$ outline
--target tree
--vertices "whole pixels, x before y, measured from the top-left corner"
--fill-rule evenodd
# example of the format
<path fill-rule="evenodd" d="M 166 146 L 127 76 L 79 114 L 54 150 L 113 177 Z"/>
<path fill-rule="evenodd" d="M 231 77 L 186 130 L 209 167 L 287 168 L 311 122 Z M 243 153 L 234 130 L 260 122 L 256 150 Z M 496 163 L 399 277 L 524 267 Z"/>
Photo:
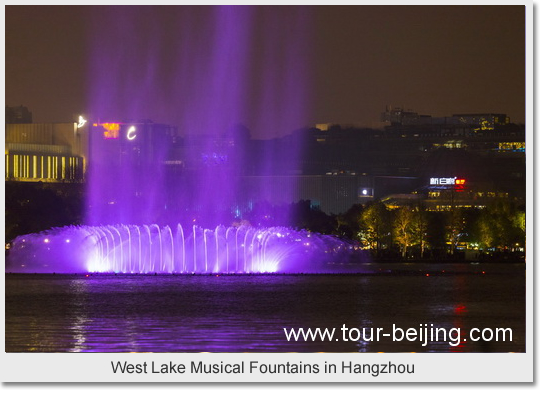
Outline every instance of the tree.
<path fill-rule="evenodd" d="M 526 231 L 526 218 L 525 211 L 523 211 L 517 210 L 517 211 L 514 216 L 514 221 L 513 221 L 516 228 L 520 229 L 521 231 L 525 233 Z"/>
<path fill-rule="evenodd" d="M 424 249 L 429 245 L 427 238 L 428 234 L 429 222 L 429 217 L 428 213 L 423 205 L 419 204 L 414 208 L 413 215 L 413 220 L 415 240 L 415 244 L 419 246 L 420 255 L 421 259 L 424 255 Z"/>
<path fill-rule="evenodd" d="M 357 240 L 358 236 L 362 229 L 362 218 L 364 207 L 360 204 L 355 204 L 344 213 L 336 216 L 337 223 L 336 234 L 341 237 Z"/>
<path fill-rule="evenodd" d="M 294 227 L 324 234 L 331 234 L 335 228 L 335 220 L 333 217 L 326 214 L 317 207 L 313 207 L 310 200 L 300 200 L 299 202 L 291 205 L 290 210 Z"/>
<path fill-rule="evenodd" d="M 488 209 L 484 209 L 477 221 L 477 238 L 480 248 L 485 249 L 491 248 L 497 246 L 497 229 L 494 218 L 491 214 Z"/>
<path fill-rule="evenodd" d="M 501 250 L 511 249 L 518 244 L 525 244 L 525 212 L 520 209 L 516 209 L 513 203 L 503 199 L 497 199 L 490 204 L 480 215 L 478 221 L 478 241 L 482 248 L 486 249 L 491 248 L 497 248 Z"/>
<path fill-rule="evenodd" d="M 450 245 L 450 254 L 454 254 L 456 248 L 461 237 L 463 233 L 464 227 L 464 219 L 463 215 L 462 210 L 458 208 L 454 208 L 449 214 L 448 216 L 446 229 L 447 233 L 447 240 Z"/>
<path fill-rule="evenodd" d="M 415 232 L 414 225 L 413 221 L 414 215 L 411 209 L 407 206 L 403 206 L 395 211 L 393 225 L 393 232 L 395 241 L 401 246 L 402 256 L 404 258 L 406 257 L 407 249 L 410 246 L 414 244 L 415 238 Z"/>
<path fill-rule="evenodd" d="M 362 215 L 362 229 L 359 235 L 363 243 L 376 251 L 380 250 L 385 239 L 390 233 L 389 213 L 386 207 L 382 202 L 377 200 L 369 203 L 365 206 Z"/>
<path fill-rule="evenodd" d="M 84 210 L 83 186 L 79 184 L 55 184 L 51 185 L 39 183 L 6 182 L 5 203 L 6 243 L 19 235 L 40 232 L 50 228 L 80 224 L 83 218 Z"/>

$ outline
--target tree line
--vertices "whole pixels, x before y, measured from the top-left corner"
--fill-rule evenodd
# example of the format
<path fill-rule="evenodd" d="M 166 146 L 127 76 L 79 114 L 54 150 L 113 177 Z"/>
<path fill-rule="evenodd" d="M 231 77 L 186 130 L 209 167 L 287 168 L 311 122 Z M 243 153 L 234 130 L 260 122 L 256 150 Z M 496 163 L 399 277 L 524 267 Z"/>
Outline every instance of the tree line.
<path fill-rule="evenodd" d="M 430 259 L 454 259 L 463 255 L 463 250 L 469 249 L 482 252 L 482 259 L 514 258 L 523 259 L 525 248 L 525 208 L 510 200 L 497 198 L 484 209 L 468 208 L 455 208 L 449 211 L 428 211 L 422 203 L 390 209 L 378 199 L 363 205 L 355 204 L 343 214 L 327 216 L 317 211 L 313 214 L 311 209 L 300 209 L 315 221 L 306 220 L 306 225 L 319 223 L 319 226 L 303 226 L 312 231 L 322 231 L 327 227 L 324 223 L 320 224 L 317 219 L 328 220 L 328 232 L 339 237 L 356 241 L 364 248 L 369 250 L 377 257 L 407 260 Z M 305 223 L 293 224 L 300 227 Z M 309 205 L 299 203 L 303 208 Z"/>

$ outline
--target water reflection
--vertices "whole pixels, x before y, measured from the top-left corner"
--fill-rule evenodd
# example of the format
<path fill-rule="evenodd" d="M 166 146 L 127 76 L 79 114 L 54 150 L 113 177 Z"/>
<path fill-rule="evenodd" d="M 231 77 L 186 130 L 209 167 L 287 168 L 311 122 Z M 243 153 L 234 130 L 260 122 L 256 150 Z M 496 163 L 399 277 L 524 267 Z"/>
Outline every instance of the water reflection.
<path fill-rule="evenodd" d="M 84 279 L 77 278 L 75 279 L 70 279 L 68 287 L 72 296 L 70 299 L 71 303 L 71 308 L 69 311 L 70 316 L 67 320 L 70 326 L 69 332 L 72 334 L 73 340 L 72 339 L 73 345 L 69 351 L 72 352 L 78 352 L 85 351 L 87 342 L 87 326 L 90 321 L 87 315 L 86 308 L 87 304 L 88 282 Z"/>
<path fill-rule="evenodd" d="M 250 276 L 130 276 L 6 275 L 6 352 L 525 352 L 525 269 L 509 265 L 487 269 L 487 275 L 468 273 L 465 266 L 449 275 L 426 276 L 419 273 L 430 269 L 410 267 L 411 272 L 382 275 Z M 483 343 L 464 341 L 454 347 L 447 338 L 421 345 L 421 341 L 395 340 L 391 337 L 381 337 L 379 341 L 360 338 L 353 341 L 343 341 L 340 327 L 344 324 L 346 328 L 371 329 L 412 328 L 421 329 L 424 324 L 429 328 L 461 328 L 461 339 L 466 338 L 471 327 L 511 327 L 515 336 L 512 342 Z M 282 328 L 336 328 L 338 341 L 287 341 Z"/>

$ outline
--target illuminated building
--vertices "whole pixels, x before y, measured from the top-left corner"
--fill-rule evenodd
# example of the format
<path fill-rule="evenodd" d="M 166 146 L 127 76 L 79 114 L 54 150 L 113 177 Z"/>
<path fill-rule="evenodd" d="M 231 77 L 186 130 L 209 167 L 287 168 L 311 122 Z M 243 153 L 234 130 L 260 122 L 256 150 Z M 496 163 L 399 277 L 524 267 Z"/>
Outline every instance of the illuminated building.
<path fill-rule="evenodd" d="M 387 105 L 386 111 L 381 113 L 381 121 L 394 130 L 404 126 L 414 127 L 417 126 L 433 126 L 436 128 L 445 128 L 449 129 L 453 127 L 457 129 L 466 129 L 474 131 L 478 131 L 493 130 L 497 127 L 506 125 L 510 123 L 510 119 L 506 114 L 490 113 L 480 113 L 454 114 L 449 117 L 434 117 L 427 115 L 421 115 L 412 110 L 405 110 L 399 107 L 393 108 Z"/>
<path fill-rule="evenodd" d="M 482 209 L 498 198 L 506 198 L 511 197 L 508 191 L 499 187 L 498 183 L 491 177 L 492 169 L 486 165 L 487 159 L 477 154 L 460 149 L 450 149 L 443 148 L 433 151 L 422 164 L 420 170 L 416 188 L 410 193 L 401 193 L 393 194 L 383 197 L 382 201 L 391 209 L 418 203 L 423 205 L 429 211 L 449 211 L 455 208 L 471 208 Z"/>
<path fill-rule="evenodd" d="M 86 128 L 78 126 L 79 122 L 72 122 L 68 123 L 12 123 L 6 124 L 5 137 L 5 175 L 6 181 L 39 182 L 53 183 L 66 182 L 82 182 L 84 178 L 87 154 L 87 143 Z"/>
<path fill-rule="evenodd" d="M 305 174 L 325 174 L 335 169 L 351 169 L 360 174 L 365 173 L 371 177 L 375 198 L 384 198 L 391 195 L 405 194 L 425 188 L 431 177 L 465 177 L 479 187 L 479 193 L 507 194 L 513 198 L 524 199 L 526 188 L 525 129 L 524 125 L 511 124 L 508 115 L 495 113 L 480 113 L 458 114 L 448 117 L 435 117 L 419 115 L 415 112 L 389 108 L 382 115 L 383 129 L 348 127 L 330 124 L 318 125 L 309 131 L 306 155 L 299 166 Z M 479 160 L 475 166 L 487 172 L 486 176 L 477 179 L 455 169 L 447 171 L 435 171 L 424 175 L 426 168 L 434 168 L 435 164 L 429 161 L 448 156 L 454 162 L 464 163 L 464 153 Z"/>
<path fill-rule="evenodd" d="M 101 182 L 100 200 L 114 212 L 118 207 L 112 193 L 122 179 L 129 188 L 122 194 L 125 200 L 138 199 L 143 200 L 154 194 L 145 188 L 144 179 L 160 180 L 161 190 L 167 191 L 163 206 L 198 207 L 201 203 L 196 195 L 187 196 L 182 206 L 180 197 L 192 190 L 202 190 L 201 184 L 216 184 L 225 178 L 240 186 L 240 206 L 266 198 L 273 204 L 290 203 L 307 199 L 327 213 L 342 213 L 355 204 L 362 204 L 376 198 L 400 201 L 402 196 L 414 199 L 414 191 L 428 202 L 438 210 L 450 205 L 448 192 L 433 189 L 431 178 L 444 179 L 456 177 L 467 180 L 466 191 L 455 194 L 460 205 L 479 205 L 494 196 L 525 197 L 525 131 L 522 125 L 507 124 L 510 119 L 503 114 L 460 114 L 450 117 L 429 117 L 400 109 L 390 109 L 389 124 L 384 130 L 336 124 L 320 124 L 304 132 L 301 143 L 305 148 L 303 155 L 294 157 L 284 156 L 297 139 L 290 135 L 270 140 L 251 140 L 249 131 L 241 129 L 213 137 L 198 133 L 180 138 L 173 127 L 148 121 L 131 122 L 101 121 L 87 121 L 81 117 L 71 123 L 41 124 L 6 124 L 6 181 L 80 182 L 85 180 L 88 168 L 108 179 Z M 439 162 L 448 156 L 448 162 L 465 164 L 465 169 L 447 167 Z M 140 179 L 127 180 L 127 175 L 137 168 Z M 486 175 L 474 174 L 474 169 L 486 170 Z"/>
<path fill-rule="evenodd" d="M 470 114 L 454 114 L 453 117 L 458 119 L 461 123 L 476 126 L 477 129 L 484 130 L 494 130 L 497 126 L 509 124 L 511 120 L 505 114 L 487 113 L 474 113 Z"/>

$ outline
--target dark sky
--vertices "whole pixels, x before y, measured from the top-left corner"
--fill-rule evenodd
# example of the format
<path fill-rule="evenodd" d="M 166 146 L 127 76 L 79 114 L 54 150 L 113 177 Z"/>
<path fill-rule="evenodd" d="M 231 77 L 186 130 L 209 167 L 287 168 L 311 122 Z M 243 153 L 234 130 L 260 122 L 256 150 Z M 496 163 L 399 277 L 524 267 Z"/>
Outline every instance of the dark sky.
<path fill-rule="evenodd" d="M 304 8 L 282 7 L 258 8 L 251 15 L 253 37 L 245 44 L 247 60 L 234 62 L 239 66 L 248 65 L 248 80 L 253 80 L 248 89 L 273 89 L 278 96 L 262 103 L 271 103 L 293 93 L 275 87 L 278 76 L 290 76 L 290 88 L 302 81 L 296 100 L 305 101 L 300 121 L 309 125 L 326 122 L 372 125 L 380 119 L 380 113 L 387 104 L 435 116 L 447 116 L 456 113 L 479 112 L 507 113 L 514 122 L 525 122 L 525 6 L 313 6 Z M 179 124 L 181 115 L 176 109 L 194 103 L 190 92 L 199 91 L 197 82 L 178 81 L 182 72 L 187 74 L 193 65 L 206 64 L 208 52 L 199 50 L 199 45 L 210 46 L 218 36 L 210 36 L 216 27 L 206 17 L 210 8 L 177 6 L 140 8 L 131 6 L 123 8 L 64 6 L 6 6 L 6 105 L 26 105 L 33 113 L 35 122 L 70 121 L 74 114 L 96 112 L 98 97 L 111 113 L 107 116 L 133 116 L 137 108 L 142 117 L 159 122 Z M 125 92 L 131 84 L 149 75 L 152 66 L 154 79 L 137 105 L 127 106 L 127 96 L 110 87 L 120 81 Z M 260 131 L 259 121 L 281 118 L 285 109 L 280 106 L 274 116 L 243 119 L 258 137 L 268 137 Z M 194 76 L 205 75 L 203 71 L 193 70 Z M 270 44 L 282 40 L 282 48 Z M 292 57 L 290 61 L 282 61 L 283 55 Z M 191 61 L 198 56 L 201 63 Z"/>

